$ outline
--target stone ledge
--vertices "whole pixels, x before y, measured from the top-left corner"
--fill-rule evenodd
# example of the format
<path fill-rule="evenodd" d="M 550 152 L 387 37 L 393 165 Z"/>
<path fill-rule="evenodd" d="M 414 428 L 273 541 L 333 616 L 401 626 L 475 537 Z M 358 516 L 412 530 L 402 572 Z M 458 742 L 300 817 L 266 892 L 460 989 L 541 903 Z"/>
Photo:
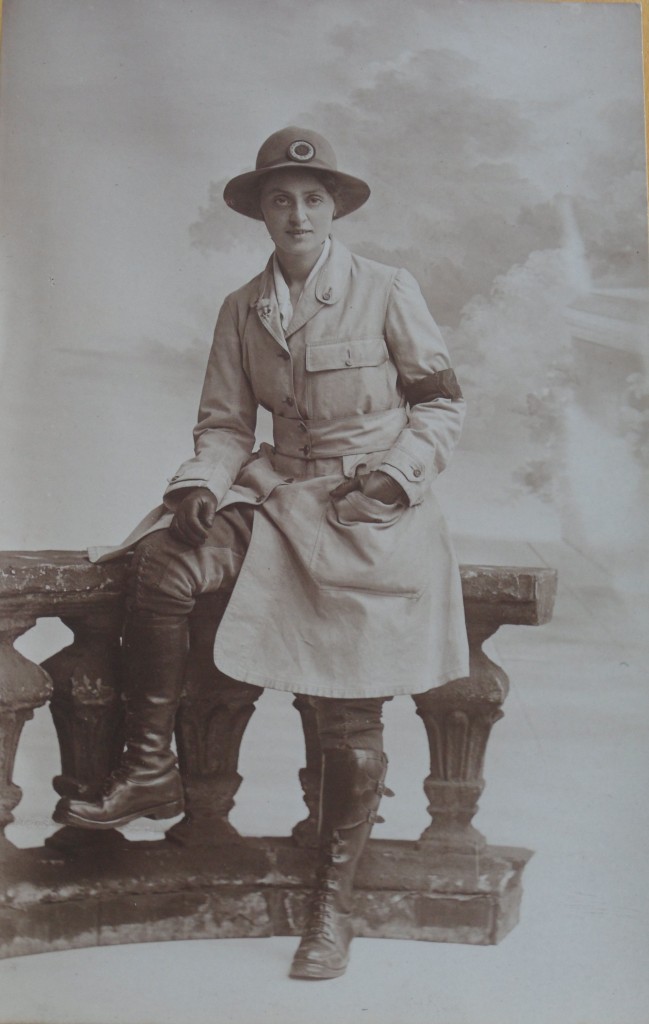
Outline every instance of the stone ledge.
<path fill-rule="evenodd" d="M 123 595 L 128 559 L 122 558 L 99 564 L 90 563 L 85 553 L 76 551 L 18 551 L 0 553 L 0 614 L 14 611 L 29 612 L 36 616 L 53 616 L 95 609 L 109 609 L 117 605 Z M 550 620 L 553 606 L 557 574 L 553 569 L 538 567 L 463 565 L 461 569 L 462 586 L 468 616 L 486 618 L 495 623 L 539 625 Z"/>
<path fill-rule="evenodd" d="M 131 942 L 301 934 L 313 871 L 313 853 L 295 847 L 289 838 L 248 838 L 236 846 L 190 849 L 175 847 L 167 841 L 131 843 L 67 855 L 50 849 L 18 850 L 4 865 L 4 890 L 0 896 L 0 955 L 7 957 L 61 949 Z M 409 939 L 489 945 L 499 942 L 517 923 L 521 894 L 521 873 L 532 853 L 523 849 L 490 846 L 479 854 L 443 858 L 415 841 L 371 840 L 360 866 L 356 883 L 355 925 L 358 936 Z"/>

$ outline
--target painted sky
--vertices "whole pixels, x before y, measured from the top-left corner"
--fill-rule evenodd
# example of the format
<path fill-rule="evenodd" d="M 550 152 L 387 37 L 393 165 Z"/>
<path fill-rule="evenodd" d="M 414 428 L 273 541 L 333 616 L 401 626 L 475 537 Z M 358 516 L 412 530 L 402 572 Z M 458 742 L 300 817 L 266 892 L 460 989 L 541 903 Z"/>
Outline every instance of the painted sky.
<path fill-rule="evenodd" d="M 377 258 L 404 263 L 418 275 L 437 319 L 470 339 L 461 319 L 470 301 L 489 294 L 494 282 L 538 251 L 554 251 L 562 238 L 555 197 L 571 194 L 589 237 L 594 271 L 603 277 L 644 270 L 643 254 L 619 253 L 620 238 L 644 237 L 641 82 L 639 11 L 634 5 L 529 3 L 524 0 L 361 0 L 318 3 L 192 0 L 29 0 L 5 0 L 0 92 L 1 202 L 5 274 L 2 344 L 2 475 L 17 482 L 12 496 L 4 499 L 5 546 L 43 542 L 81 544 L 114 520 L 118 532 L 134 518 L 123 502 L 141 508 L 185 454 L 215 314 L 224 295 L 259 270 L 269 250 L 265 229 L 220 206 L 220 183 L 252 164 L 260 141 L 285 123 L 307 123 L 332 137 L 341 166 L 370 180 L 374 198 L 358 216 L 339 226 L 342 238 Z M 35 481 L 45 487 L 55 527 L 49 532 L 25 506 Z M 553 288 L 563 272 L 556 265 L 548 272 Z"/>
<path fill-rule="evenodd" d="M 497 162 L 503 147 L 534 198 L 550 198 L 560 190 L 579 191 L 585 152 L 611 135 L 600 113 L 616 102 L 628 111 L 640 109 L 639 13 L 633 6 L 444 0 L 432 3 L 357 0 L 352 4 L 328 0 L 322 4 L 156 0 L 114 0 L 109 4 L 62 0 L 9 1 L 5 6 L 2 96 L 5 214 L 11 263 L 38 303 L 42 323 L 73 345 L 98 347 L 149 335 L 183 347 L 192 321 L 202 334 L 223 292 L 237 284 L 267 250 L 265 231 L 225 211 L 232 226 L 225 257 L 206 261 L 191 249 L 188 229 L 207 202 L 209 185 L 252 164 L 259 142 L 278 126 L 307 118 L 328 129 L 338 108 L 368 110 L 359 147 L 353 120 L 336 136 L 341 162 L 383 186 L 382 197 L 395 196 L 390 213 L 405 232 L 420 213 L 399 190 L 400 168 L 425 153 L 444 176 L 431 180 L 428 200 L 481 158 Z M 395 140 L 393 126 L 405 97 L 415 108 L 407 133 Z M 465 132 L 476 140 L 476 152 L 448 145 Z M 446 87 L 449 101 L 436 118 L 432 93 Z M 365 218 L 383 219 L 388 212 L 385 201 L 367 209 Z"/>

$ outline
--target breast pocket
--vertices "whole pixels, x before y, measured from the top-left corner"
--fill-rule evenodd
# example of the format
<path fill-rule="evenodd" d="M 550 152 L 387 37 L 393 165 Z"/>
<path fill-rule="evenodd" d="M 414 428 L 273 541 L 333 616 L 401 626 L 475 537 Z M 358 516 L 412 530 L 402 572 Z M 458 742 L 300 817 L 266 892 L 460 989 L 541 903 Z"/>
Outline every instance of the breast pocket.
<path fill-rule="evenodd" d="M 307 395 L 310 416 L 315 419 L 326 419 L 331 417 L 382 411 L 395 406 L 397 397 L 396 381 L 397 377 L 396 367 L 390 360 L 387 345 L 383 337 L 340 341 L 321 340 L 318 344 L 307 345 L 306 352 Z"/>

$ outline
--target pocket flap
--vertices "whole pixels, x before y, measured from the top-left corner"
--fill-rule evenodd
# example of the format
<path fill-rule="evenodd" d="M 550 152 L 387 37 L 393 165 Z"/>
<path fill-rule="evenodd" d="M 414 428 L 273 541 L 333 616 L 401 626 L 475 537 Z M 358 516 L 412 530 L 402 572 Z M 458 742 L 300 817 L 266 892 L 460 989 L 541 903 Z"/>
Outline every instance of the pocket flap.
<path fill-rule="evenodd" d="M 307 346 L 306 351 L 306 370 L 312 372 L 379 365 L 388 360 L 389 356 L 385 340 L 381 337 Z"/>

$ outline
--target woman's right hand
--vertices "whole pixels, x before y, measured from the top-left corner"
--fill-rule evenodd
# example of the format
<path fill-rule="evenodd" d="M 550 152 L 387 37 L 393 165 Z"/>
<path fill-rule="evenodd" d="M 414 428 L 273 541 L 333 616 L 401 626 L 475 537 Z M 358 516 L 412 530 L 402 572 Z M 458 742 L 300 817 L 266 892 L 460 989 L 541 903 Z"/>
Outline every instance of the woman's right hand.
<path fill-rule="evenodd" d="M 193 490 L 181 501 L 175 513 L 170 529 L 175 539 L 194 547 L 202 545 L 207 538 L 209 529 L 213 524 L 218 505 L 217 497 L 207 488 L 201 487 Z"/>

